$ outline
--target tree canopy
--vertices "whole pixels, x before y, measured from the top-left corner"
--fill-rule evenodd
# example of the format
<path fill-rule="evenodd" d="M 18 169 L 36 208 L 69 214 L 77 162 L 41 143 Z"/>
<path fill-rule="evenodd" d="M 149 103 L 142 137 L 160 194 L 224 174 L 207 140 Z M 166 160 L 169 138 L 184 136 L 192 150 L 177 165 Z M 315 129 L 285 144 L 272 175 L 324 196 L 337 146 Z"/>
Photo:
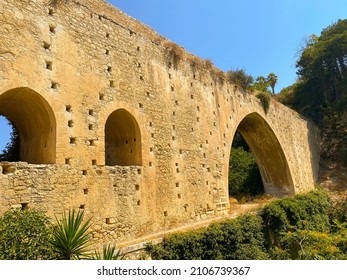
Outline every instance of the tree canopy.
<path fill-rule="evenodd" d="M 319 36 L 313 34 L 307 39 L 296 63 L 298 78 L 297 82 L 290 86 L 282 90 L 280 94 L 276 97 L 277 100 L 315 121 L 320 127 L 322 131 L 322 158 L 329 161 L 329 166 L 334 166 L 337 162 L 341 162 L 347 166 L 347 137 L 345 131 L 347 124 L 347 112 L 346 108 L 347 102 L 347 19 L 340 20 L 324 29 Z"/>

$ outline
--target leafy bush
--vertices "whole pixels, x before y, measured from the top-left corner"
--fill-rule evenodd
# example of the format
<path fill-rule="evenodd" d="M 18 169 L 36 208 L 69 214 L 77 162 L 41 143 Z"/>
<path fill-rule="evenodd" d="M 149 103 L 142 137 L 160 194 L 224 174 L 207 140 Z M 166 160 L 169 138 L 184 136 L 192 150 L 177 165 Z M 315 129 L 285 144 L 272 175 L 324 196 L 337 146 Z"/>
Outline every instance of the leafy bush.
<path fill-rule="evenodd" d="M 146 248 L 146 252 L 149 253 L 152 259 L 175 260 L 196 260 L 201 259 L 202 253 L 203 255 L 202 236 L 201 231 L 193 231 L 191 232 L 174 234 L 164 238 L 163 243 L 156 245 L 151 244 L 147 244 Z"/>
<path fill-rule="evenodd" d="M 252 195 L 256 195 L 264 192 L 263 184 L 259 170 L 255 159 L 250 150 L 249 152 L 245 151 L 241 146 L 237 148 L 233 148 L 231 152 L 229 167 L 229 195 L 238 197 L 246 194 Z"/>
<path fill-rule="evenodd" d="M 327 194 L 321 191 L 315 191 L 304 195 L 298 195 L 293 198 L 287 198 L 273 202 L 263 208 L 260 214 L 264 222 L 266 229 L 266 237 L 269 243 L 268 246 L 276 245 L 275 246 L 280 245 L 283 233 L 306 229 L 309 230 L 314 230 L 324 232 L 329 232 L 330 228 L 328 211 L 329 207 L 329 198 Z"/>
<path fill-rule="evenodd" d="M 329 217 L 332 231 L 337 231 L 341 228 L 341 224 L 343 225 L 347 225 L 347 200 L 346 198 L 342 200 L 332 203 L 329 209 Z"/>
<path fill-rule="evenodd" d="M 33 210 L 10 210 L 3 215 L 0 219 L 0 259 L 15 260 L 26 260 L 49 259 L 55 259 L 56 257 L 50 245 L 51 233 L 51 224 L 46 216 Z"/>
<path fill-rule="evenodd" d="M 246 214 L 238 218 L 221 223 L 220 228 L 222 235 L 221 241 L 219 243 L 219 249 L 222 259 L 240 260 L 253 259 L 267 259 L 268 257 L 264 246 L 265 242 L 261 217 L 253 214 Z"/>
<path fill-rule="evenodd" d="M 261 221 L 259 216 L 249 214 L 236 219 L 231 220 L 221 223 L 212 225 L 206 229 L 184 233 L 173 234 L 165 238 L 162 243 L 157 245 L 147 244 L 146 250 L 150 255 L 152 259 L 179 260 L 192 260 L 203 259 L 207 260 L 216 259 L 267 259 L 268 255 L 264 250 L 264 240 Z"/>

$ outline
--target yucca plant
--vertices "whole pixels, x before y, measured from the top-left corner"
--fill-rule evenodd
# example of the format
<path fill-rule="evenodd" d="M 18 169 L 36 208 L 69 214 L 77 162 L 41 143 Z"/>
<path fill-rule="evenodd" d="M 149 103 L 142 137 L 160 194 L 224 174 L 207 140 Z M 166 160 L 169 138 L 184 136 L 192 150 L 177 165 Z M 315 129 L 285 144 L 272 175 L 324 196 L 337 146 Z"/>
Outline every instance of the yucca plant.
<path fill-rule="evenodd" d="M 83 223 L 84 212 L 80 210 L 76 213 L 75 209 L 69 210 L 68 215 L 64 212 L 61 220 L 57 219 L 57 223 L 53 231 L 53 239 L 51 242 L 55 252 L 59 254 L 60 258 L 66 260 L 87 258 L 89 250 L 89 243 L 91 236 L 91 234 L 87 232 L 91 225 L 90 219 Z"/>
<path fill-rule="evenodd" d="M 106 247 L 106 245 L 103 246 L 102 254 L 99 252 L 95 250 L 95 255 L 94 253 L 93 259 L 98 260 L 116 260 L 123 259 L 123 258 L 120 253 L 120 250 L 117 250 L 115 246 L 111 246 L 109 243 Z"/>

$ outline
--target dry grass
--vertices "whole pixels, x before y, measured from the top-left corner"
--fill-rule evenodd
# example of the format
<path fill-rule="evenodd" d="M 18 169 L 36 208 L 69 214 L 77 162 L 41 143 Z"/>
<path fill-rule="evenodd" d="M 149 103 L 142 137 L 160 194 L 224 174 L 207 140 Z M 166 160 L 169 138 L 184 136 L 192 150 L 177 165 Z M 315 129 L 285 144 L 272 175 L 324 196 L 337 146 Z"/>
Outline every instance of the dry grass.
<path fill-rule="evenodd" d="M 165 40 L 162 44 L 164 48 L 168 51 L 168 56 L 169 62 L 172 62 L 175 69 L 177 69 L 180 62 L 180 61 L 184 60 L 185 53 L 182 47 L 171 41 Z"/>
<path fill-rule="evenodd" d="M 58 7 L 60 5 L 65 4 L 69 2 L 69 0 L 49 0 L 48 3 L 49 6 L 54 7 Z"/>

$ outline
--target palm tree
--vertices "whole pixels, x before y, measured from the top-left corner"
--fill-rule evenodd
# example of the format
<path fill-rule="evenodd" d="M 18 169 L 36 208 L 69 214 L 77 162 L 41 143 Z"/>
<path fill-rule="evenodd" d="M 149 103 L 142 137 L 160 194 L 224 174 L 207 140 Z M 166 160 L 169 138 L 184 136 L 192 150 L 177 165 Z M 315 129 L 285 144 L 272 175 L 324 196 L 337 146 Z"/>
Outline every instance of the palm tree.
<path fill-rule="evenodd" d="M 278 80 L 278 78 L 274 73 L 270 73 L 267 77 L 267 79 L 271 88 L 272 88 L 272 92 L 271 96 L 273 96 L 275 92 L 274 91 L 275 86 Z"/>
<path fill-rule="evenodd" d="M 54 251 L 59 255 L 61 259 L 69 260 L 74 259 L 80 259 L 88 256 L 88 248 L 91 235 L 87 232 L 91 225 L 90 219 L 83 223 L 82 222 L 84 216 L 84 212 L 79 210 L 76 214 L 74 209 L 69 211 L 67 216 L 64 212 L 61 222 L 57 220 L 57 224 L 53 231 L 53 238 L 51 242 Z"/>

